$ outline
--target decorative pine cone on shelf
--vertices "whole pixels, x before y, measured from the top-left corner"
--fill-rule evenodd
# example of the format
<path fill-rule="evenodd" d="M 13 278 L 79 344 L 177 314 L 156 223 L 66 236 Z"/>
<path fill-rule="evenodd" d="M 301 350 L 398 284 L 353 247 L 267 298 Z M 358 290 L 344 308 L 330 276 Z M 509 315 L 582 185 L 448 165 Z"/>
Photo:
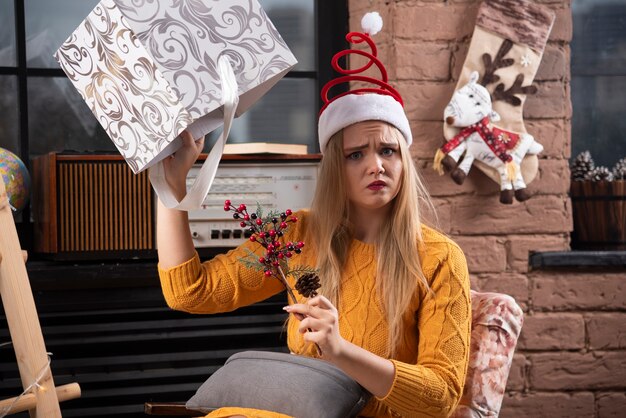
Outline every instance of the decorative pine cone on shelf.
<path fill-rule="evenodd" d="M 613 181 L 613 174 L 608 168 L 603 166 L 599 166 L 588 172 L 585 176 L 584 180 L 592 181 L 596 182 L 603 181 Z"/>
<path fill-rule="evenodd" d="M 586 175 L 590 172 L 595 169 L 595 164 L 593 160 L 589 151 L 583 151 L 577 156 L 572 164 L 571 169 L 571 176 L 572 180 L 578 181 L 582 181 L 586 179 Z"/>
<path fill-rule="evenodd" d="M 614 180 L 626 180 L 626 157 L 624 157 L 617 162 L 612 171 L 613 177 L 614 175 Z"/>
<path fill-rule="evenodd" d="M 313 297 L 317 295 L 317 291 L 321 286 L 319 277 L 316 274 L 311 273 L 300 276 L 295 285 L 295 289 L 302 295 L 307 298 Z"/>

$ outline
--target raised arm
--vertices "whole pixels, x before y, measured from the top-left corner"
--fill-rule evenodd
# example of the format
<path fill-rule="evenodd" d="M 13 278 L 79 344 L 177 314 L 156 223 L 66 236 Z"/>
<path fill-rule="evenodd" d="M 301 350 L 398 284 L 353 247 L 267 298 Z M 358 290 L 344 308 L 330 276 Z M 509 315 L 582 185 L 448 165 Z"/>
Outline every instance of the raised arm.
<path fill-rule="evenodd" d="M 194 256 L 195 251 L 189 227 L 187 212 L 166 208 L 159 199 L 157 207 L 157 241 L 159 265 L 162 269 L 167 269 L 184 263 Z M 197 159 L 204 145 L 204 137 L 194 141 L 190 133 L 184 131 L 181 136 L 183 141 L 183 146 L 174 154 L 163 161 L 166 180 L 179 202 L 186 194 L 186 177 L 190 169 Z"/>
<path fill-rule="evenodd" d="M 159 274 L 163 293 L 167 303 L 173 309 L 194 313 L 213 313 L 229 311 L 264 299 L 283 290 L 281 285 L 276 279 L 267 279 L 261 272 L 246 268 L 239 260 L 255 250 L 253 243 L 247 242 L 225 254 L 221 254 L 202 264 L 195 250 L 190 231 L 187 212 L 166 208 L 159 200 L 157 218 L 157 239 L 159 263 Z M 204 143 L 203 138 L 195 141 L 186 131 L 182 134 L 183 146 L 172 156 L 164 160 L 165 178 L 178 200 L 182 199 L 186 193 L 186 178 L 189 170 L 198 158 Z"/>

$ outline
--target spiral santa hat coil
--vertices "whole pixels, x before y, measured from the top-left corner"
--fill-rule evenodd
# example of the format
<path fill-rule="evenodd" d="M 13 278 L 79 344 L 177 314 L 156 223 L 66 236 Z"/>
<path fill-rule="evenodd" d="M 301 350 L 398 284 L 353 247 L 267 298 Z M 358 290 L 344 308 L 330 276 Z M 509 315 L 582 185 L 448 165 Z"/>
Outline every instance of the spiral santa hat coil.
<path fill-rule="evenodd" d="M 386 122 L 396 127 L 403 135 L 409 146 L 412 142 L 412 136 L 408 119 L 404 111 L 402 97 L 388 82 L 387 72 L 383 64 L 377 57 L 377 49 L 371 37 L 382 29 L 383 24 L 382 19 L 376 11 L 365 14 L 361 22 L 363 32 L 351 32 L 346 35 L 346 40 L 352 44 L 367 43 L 372 52 L 350 49 L 341 51 L 334 55 L 331 62 L 332 68 L 342 75 L 330 81 L 322 88 L 321 97 L 324 103 L 320 113 L 318 124 L 318 130 L 320 150 L 323 154 L 330 138 L 340 130 L 358 122 L 373 120 Z M 334 86 L 353 81 L 363 82 L 375 85 L 372 87 L 360 87 L 340 94 L 330 99 L 328 97 L 329 90 Z M 366 64 L 358 68 L 350 70 L 339 65 L 339 59 L 350 54 L 360 55 L 370 60 Z M 380 79 L 358 74 L 367 70 L 373 65 L 377 66 L 381 74 Z"/>

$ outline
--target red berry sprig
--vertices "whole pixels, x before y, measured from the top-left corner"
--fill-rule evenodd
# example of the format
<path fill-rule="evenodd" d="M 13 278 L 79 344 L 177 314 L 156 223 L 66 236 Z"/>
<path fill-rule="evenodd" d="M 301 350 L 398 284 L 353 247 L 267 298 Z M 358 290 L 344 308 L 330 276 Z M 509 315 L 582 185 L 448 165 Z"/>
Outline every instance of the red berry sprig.
<path fill-rule="evenodd" d="M 253 242 L 257 242 L 266 249 L 265 256 L 258 259 L 258 261 L 263 267 L 265 276 L 276 276 L 281 279 L 277 274 L 283 275 L 279 268 L 281 260 L 290 259 L 294 254 L 300 254 L 305 243 L 301 241 L 295 242 L 288 242 L 283 246 L 278 239 L 283 236 L 289 225 L 298 221 L 297 217 L 293 215 L 291 210 L 287 209 L 278 216 L 274 216 L 264 221 L 254 212 L 248 212 L 246 205 L 242 203 L 238 206 L 233 205 L 230 200 L 226 200 L 224 204 L 224 211 L 233 211 L 233 219 L 240 220 L 240 227 L 245 228 L 252 233 L 249 239 Z"/>
<path fill-rule="evenodd" d="M 264 220 L 254 212 L 249 213 L 245 204 L 235 206 L 227 199 L 224 203 L 224 211 L 233 211 L 233 218 L 240 221 L 240 228 L 247 228 L 251 232 L 250 241 L 257 242 L 265 248 L 265 255 L 256 260 L 262 267 L 266 277 L 274 277 L 281 281 L 286 290 L 291 301 L 295 304 L 297 300 L 286 278 L 282 267 L 287 268 L 286 263 L 294 254 L 300 254 L 305 243 L 301 241 L 293 242 L 289 241 L 283 245 L 277 240 L 283 236 L 290 223 L 295 223 L 299 220 L 293 215 L 291 210 L 287 209 L 278 216 L 272 216 Z M 307 291 L 310 286 L 315 292 L 319 285 L 307 282 L 307 290 L 305 294 L 314 295 Z M 317 353 L 321 356 L 322 351 L 316 342 Z M 296 315 L 301 320 L 305 318 L 300 315 Z M 315 275 L 315 279 L 319 282 L 319 278 Z"/>

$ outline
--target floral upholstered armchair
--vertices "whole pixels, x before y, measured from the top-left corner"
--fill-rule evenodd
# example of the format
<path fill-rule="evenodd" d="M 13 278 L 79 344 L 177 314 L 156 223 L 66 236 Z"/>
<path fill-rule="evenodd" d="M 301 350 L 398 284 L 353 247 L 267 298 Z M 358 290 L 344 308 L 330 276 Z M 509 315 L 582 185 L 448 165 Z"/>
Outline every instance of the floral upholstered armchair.
<path fill-rule="evenodd" d="M 523 323 L 523 311 L 511 296 L 503 294 L 471 291 L 472 307 L 472 327 L 470 357 L 470 362 L 463 396 L 459 405 L 453 414 L 452 418 L 470 418 L 497 417 L 501 407 L 514 352 Z"/>

